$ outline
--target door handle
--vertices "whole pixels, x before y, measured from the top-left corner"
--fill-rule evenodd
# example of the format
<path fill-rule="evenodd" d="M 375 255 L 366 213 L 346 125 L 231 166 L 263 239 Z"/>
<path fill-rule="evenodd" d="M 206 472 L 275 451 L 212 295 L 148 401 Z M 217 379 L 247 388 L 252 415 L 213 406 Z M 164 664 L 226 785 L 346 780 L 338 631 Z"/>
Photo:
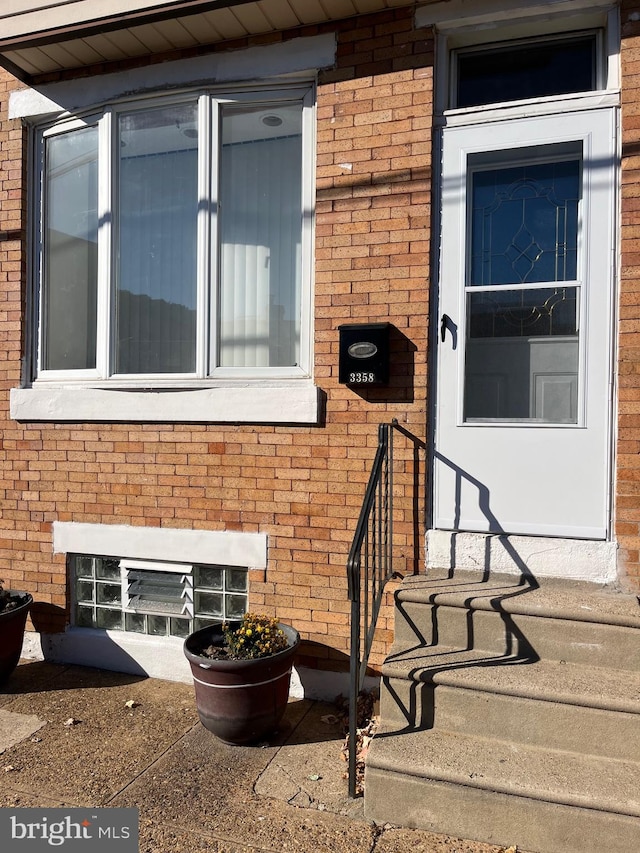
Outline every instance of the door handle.
<path fill-rule="evenodd" d="M 448 324 L 452 322 L 450 317 L 446 313 L 442 315 L 440 327 L 440 332 L 441 342 L 445 342 Z"/>

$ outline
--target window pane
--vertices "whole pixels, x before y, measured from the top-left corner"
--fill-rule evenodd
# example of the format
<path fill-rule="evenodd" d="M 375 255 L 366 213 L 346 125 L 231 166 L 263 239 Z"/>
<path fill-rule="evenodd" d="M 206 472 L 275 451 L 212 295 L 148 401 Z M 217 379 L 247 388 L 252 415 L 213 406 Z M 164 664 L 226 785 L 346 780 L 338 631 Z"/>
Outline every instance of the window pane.
<path fill-rule="evenodd" d="M 224 107 L 221 114 L 222 134 L 220 157 L 220 289 L 219 364 L 224 367 L 259 367 L 292 366 L 299 364 L 301 272 L 302 206 L 301 178 L 302 166 L 302 105 L 278 105 L 271 107 Z"/>
<path fill-rule="evenodd" d="M 577 335 L 577 287 L 555 287 L 526 290 L 511 290 L 499 289 L 469 294 L 468 325 L 470 339 L 490 338 Z"/>
<path fill-rule="evenodd" d="M 226 576 L 227 584 L 226 586 L 227 590 L 238 592 L 247 592 L 247 585 L 248 575 L 246 569 L 226 569 Z"/>
<path fill-rule="evenodd" d="M 46 139 L 45 147 L 44 258 L 42 368 L 53 370 L 90 369 L 96 367 L 96 323 L 98 206 L 97 151 L 98 133 L 94 126 Z"/>
<path fill-rule="evenodd" d="M 195 369 L 196 323 L 196 270 L 198 193 L 197 152 L 197 107 L 196 103 L 126 114 L 119 119 L 118 243 L 116 295 L 116 374 L 194 373 Z"/>
<path fill-rule="evenodd" d="M 143 614 L 139 614 L 125 613 L 125 630 L 138 633 L 145 633 L 146 629 L 146 616 Z"/>
<path fill-rule="evenodd" d="M 580 160 L 572 160 L 524 165 L 474 172 L 472 185 L 470 285 L 498 285 L 575 280 L 577 260 L 578 209 L 580 190 Z"/>
<path fill-rule="evenodd" d="M 577 423 L 579 348 L 579 287 L 562 286 L 562 282 L 576 281 L 578 264 L 578 218 L 581 181 L 581 158 L 568 158 L 522 165 L 506 165 L 472 172 L 469 215 L 470 243 L 465 369 L 464 420 L 559 423 Z M 514 289 L 508 286 L 535 283 L 535 287 Z M 485 289 L 473 292 L 480 285 Z"/>
<path fill-rule="evenodd" d="M 94 613 L 93 608 L 78 606 L 76 609 L 76 617 L 75 624 L 79 627 L 85 627 L 90 628 L 95 627 L 94 618 Z"/>
<path fill-rule="evenodd" d="M 526 290 L 499 289 L 468 294 L 468 334 L 465 364 L 465 421 L 530 421 L 548 423 L 577 423 L 577 415 L 579 350 L 578 345 L 578 287 L 557 287 Z"/>
<path fill-rule="evenodd" d="M 95 558 L 96 570 L 96 577 L 102 579 L 119 579 L 121 575 L 119 561 L 115 559 L 105 558 Z"/>
<path fill-rule="evenodd" d="M 119 611 L 103 609 L 98 609 L 96 612 L 96 627 L 106 629 L 111 629 L 122 630 L 122 615 Z"/>
<path fill-rule="evenodd" d="M 120 604 L 121 596 L 121 585 L 102 584 L 98 584 L 96 588 L 97 594 L 97 602 L 100 604 Z"/>
<path fill-rule="evenodd" d="M 222 568 L 197 566 L 195 569 L 195 586 L 219 590 L 223 590 L 223 572 Z"/>
<path fill-rule="evenodd" d="M 191 624 L 189 619 L 170 618 L 170 635 L 184 638 L 188 637 L 191 632 Z"/>
<path fill-rule="evenodd" d="M 232 595 L 226 596 L 225 605 L 225 616 L 230 619 L 236 619 L 241 618 L 246 611 L 247 607 L 247 600 L 246 596 Z"/>
<path fill-rule="evenodd" d="M 204 593 L 196 593 L 195 604 L 196 613 L 200 614 L 214 616 L 223 616 L 222 594 Z"/>
<path fill-rule="evenodd" d="M 78 602 L 93 602 L 94 598 L 94 586 L 93 582 L 87 581 L 78 581 L 76 585 L 76 591 Z"/>
<path fill-rule="evenodd" d="M 94 577 L 94 558 L 82 555 L 73 557 L 73 562 L 75 567 L 76 577 L 87 577 L 91 578 Z"/>
<path fill-rule="evenodd" d="M 458 86 L 456 106 L 463 107 L 595 90 L 596 84 L 596 45 L 595 34 L 584 37 L 567 40 L 555 40 L 545 44 L 514 45 L 490 50 L 461 53 L 458 57 Z"/>
<path fill-rule="evenodd" d="M 167 620 L 164 616 L 148 616 L 148 632 L 150 635 L 163 636 L 167 635 L 167 629 L 168 625 Z"/>

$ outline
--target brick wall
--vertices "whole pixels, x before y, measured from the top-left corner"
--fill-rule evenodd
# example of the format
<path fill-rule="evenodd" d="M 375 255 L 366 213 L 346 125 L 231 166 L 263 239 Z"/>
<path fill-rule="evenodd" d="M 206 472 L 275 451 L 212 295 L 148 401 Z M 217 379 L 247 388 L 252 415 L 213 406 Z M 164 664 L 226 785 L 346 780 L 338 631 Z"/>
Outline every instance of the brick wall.
<path fill-rule="evenodd" d="M 616 510 L 616 533 L 620 547 L 619 560 L 622 581 L 636 588 L 640 588 L 640 21 L 632 19 L 640 14 L 640 3 L 635 0 L 626 0 L 621 7 L 622 35 L 621 63 L 622 71 L 622 124 L 621 259 L 618 379 L 619 387 L 619 407 L 617 453 Z"/>
<path fill-rule="evenodd" d="M 26 282 L 24 137 L 19 123 L 7 121 L 7 91 L 19 84 L 0 71 L 0 298 L 2 443 L 0 453 L 0 576 L 13 586 L 30 590 L 37 602 L 32 619 L 39 630 L 61 630 L 69 619 L 65 555 L 52 555 L 51 525 L 54 520 L 196 529 L 259 531 L 269 535 L 268 571 L 251 573 L 250 606 L 294 623 L 304 637 L 303 664 L 334 669 L 345 665 L 349 633 L 345 564 L 377 440 L 377 423 L 396 417 L 415 439 L 397 438 L 396 498 L 399 510 L 396 538 L 399 571 L 413 571 L 422 565 L 424 454 L 425 436 L 432 87 L 432 46 L 428 32 L 414 32 L 409 9 L 346 21 L 338 29 L 338 65 L 319 80 L 315 308 L 315 378 L 326 395 L 326 422 L 317 428 L 170 425 L 19 424 L 8 419 L 9 389 L 18 385 L 25 334 L 22 311 Z M 392 340 L 394 368 L 390 388 L 358 393 L 338 384 L 338 326 L 344 322 L 390 321 L 395 328 Z M 389 601 L 383 609 L 373 662 L 378 662 L 391 635 Z"/>

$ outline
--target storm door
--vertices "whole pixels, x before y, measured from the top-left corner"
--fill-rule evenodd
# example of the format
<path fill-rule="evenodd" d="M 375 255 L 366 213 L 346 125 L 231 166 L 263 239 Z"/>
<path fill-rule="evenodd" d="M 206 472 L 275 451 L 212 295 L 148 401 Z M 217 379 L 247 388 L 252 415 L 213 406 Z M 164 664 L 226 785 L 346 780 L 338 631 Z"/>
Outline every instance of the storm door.
<path fill-rule="evenodd" d="M 435 525 L 440 528 L 604 539 L 607 531 L 610 433 L 611 323 L 615 183 L 613 115 L 606 109 L 443 130 L 443 162 L 440 327 L 435 474 Z"/>

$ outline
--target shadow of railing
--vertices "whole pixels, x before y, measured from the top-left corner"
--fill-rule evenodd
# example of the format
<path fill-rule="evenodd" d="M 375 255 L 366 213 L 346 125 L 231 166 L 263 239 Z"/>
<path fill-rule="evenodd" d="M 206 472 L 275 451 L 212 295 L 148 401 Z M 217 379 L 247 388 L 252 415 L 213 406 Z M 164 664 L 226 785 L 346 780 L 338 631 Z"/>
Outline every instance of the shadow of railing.
<path fill-rule="evenodd" d="M 425 602 L 430 608 L 430 617 L 426 623 L 418 623 L 402 597 L 402 589 L 395 592 L 396 619 L 403 618 L 408 629 L 415 635 L 415 647 L 405 649 L 396 656 L 387 657 L 387 663 L 393 666 L 394 660 L 402 661 L 403 671 L 410 684 L 408 701 L 397 693 L 389 676 L 383 676 L 383 685 L 406 719 L 406 730 L 433 728 L 435 711 L 435 689 L 440 673 L 479 668 L 531 665 L 540 659 L 535 649 L 505 606 L 506 601 L 531 592 L 539 587 L 539 583 L 509 538 L 491 508 L 489 490 L 486 485 L 436 450 L 433 457 L 455 473 L 455 506 L 454 529 L 460 524 L 463 482 L 470 485 L 478 491 L 478 505 L 494 535 L 486 538 L 484 565 L 479 566 L 477 579 L 470 579 L 468 574 L 459 578 L 456 574 L 456 537 L 452 535 L 449 567 L 438 590 L 428 595 Z M 476 646 L 476 629 L 474 615 L 477 609 L 497 614 L 504 631 L 503 649 L 495 654 L 489 652 L 469 655 Z M 447 594 L 457 594 L 457 607 L 465 611 L 465 638 L 456 649 L 443 645 L 441 609 L 450 603 Z M 503 575 L 493 580 L 491 569 L 491 546 L 498 539 L 516 568 L 512 582 Z M 427 666 L 421 656 L 426 648 L 432 650 Z M 425 577 L 425 589 L 433 589 L 432 579 Z M 416 656 L 416 667 L 410 668 L 412 652 Z M 441 645 L 442 652 L 435 651 Z M 459 660 L 452 659 L 457 653 Z"/>

